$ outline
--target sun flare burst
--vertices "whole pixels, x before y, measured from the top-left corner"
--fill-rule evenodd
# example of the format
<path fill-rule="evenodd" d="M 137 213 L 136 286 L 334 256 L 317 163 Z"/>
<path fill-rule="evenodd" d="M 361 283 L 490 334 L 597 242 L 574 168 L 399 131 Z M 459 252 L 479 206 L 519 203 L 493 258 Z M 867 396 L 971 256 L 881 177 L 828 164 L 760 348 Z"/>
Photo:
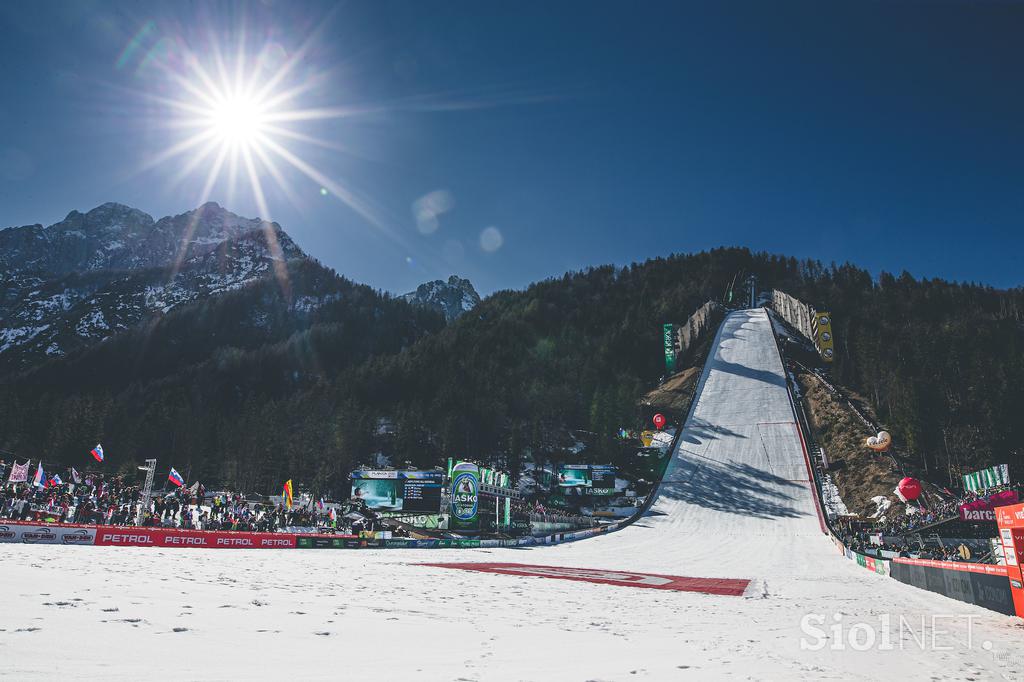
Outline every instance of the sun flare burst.
<path fill-rule="evenodd" d="M 214 39 L 201 55 L 177 39 L 160 65 L 173 94 L 147 94 L 158 106 L 160 123 L 175 133 L 171 142 L 145 162 L 144 169 L 160 166 L 174 166 L 171 182 L 174 187 L 189 178 L 205 174 L 197 205 L 207 203 L 216 188 L 226 188 L 228 203 L 240 188 L 250 193 L 263 219 L 274 220 L 266 196 L 271 182 L 293 205 L 301 205 L 302 198 L 329 192 L 375 226 L 380 224 L 367 203 L 314 165 L 302 151 L 311 145 L 335 151 L 345 151 L 336 140 L 323 139 L 307 130 L 312 122 L 345 117 L 352 111 L 341 107 L 304 106 L 302 100 L 317 92 L 327 79 L 326 72 L 310 72 L 306 63 L 311 39 L 289 54 L 279 43 L 267 43 L 256 52 L 247 52 L 244 39 L 228 59 Z M 302 180 L 307 186 L 296 189 L 295 180 Z"/>

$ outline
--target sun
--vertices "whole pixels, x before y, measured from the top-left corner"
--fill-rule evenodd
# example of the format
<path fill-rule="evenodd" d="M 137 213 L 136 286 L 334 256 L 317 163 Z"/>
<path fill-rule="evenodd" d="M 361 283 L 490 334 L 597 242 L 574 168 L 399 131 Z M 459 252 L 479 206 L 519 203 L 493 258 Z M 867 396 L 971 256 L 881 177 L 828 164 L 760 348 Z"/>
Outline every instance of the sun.
<path fill-rule="evenodd" d="M 311 122 L 353 115 L 352 108 L 303 106 L 303 100 L 322 87 L 328 74 L 312 71 L 306 66 L 309 41 L 290 53 L 277 43 L 269 43 L 248 52 L 241 47 L 227 56 L 212 39 L 200 54 L 179 40 L 160 65 L 170 87 L 146 95 L 159 106 L 161 125 L 174 133 L 168 146 L 147 160 L 140 171 L 164 164 L 175 169 L 170 181 L 172 187 L 195 175 L 206 174 L 196 205 L 205 205 L 216 187 L 226 188 L 228 204 L 239 188 L 250 192 L 263 219 L 273 221 L 265 186 L 271 182 L 294 204 L 300 204 L 306 193 L 331 194 L 371 223 L 380 227 L 380 219 L 359 198 L 304 158 L 303 150 L 312 145 L 335 151 L 345 151 L 336 141 L 321 139 L 302 128 Z M 306 185 L 295 188 L 296 172 Z"/>
<path fill-rule="evenodd" d="M 256 99 L 243 96 L 229 97 L 217 102 L 210 112 L 208 123 L 217 140 L 223 144 L 250 146 L 256 144 L 260 136 L 265 134 L 265 110 L 263 104 Z"/>

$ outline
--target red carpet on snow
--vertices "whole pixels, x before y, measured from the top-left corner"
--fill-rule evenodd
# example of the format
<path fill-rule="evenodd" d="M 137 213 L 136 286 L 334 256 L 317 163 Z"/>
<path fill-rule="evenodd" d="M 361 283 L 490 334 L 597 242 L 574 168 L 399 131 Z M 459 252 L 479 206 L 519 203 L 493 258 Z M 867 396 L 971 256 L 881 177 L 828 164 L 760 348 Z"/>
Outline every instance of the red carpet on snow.
<path fill-rule="evenodd" d="M 741 596 L 751 581 L 747 579 L 713 578 L 702 578 L 608 570 L 489 562 L 487 563 L 425 563 L 417 565 L 522 576 L 551 578 L 641 588 L 693 592 L 726 596 Z"/>

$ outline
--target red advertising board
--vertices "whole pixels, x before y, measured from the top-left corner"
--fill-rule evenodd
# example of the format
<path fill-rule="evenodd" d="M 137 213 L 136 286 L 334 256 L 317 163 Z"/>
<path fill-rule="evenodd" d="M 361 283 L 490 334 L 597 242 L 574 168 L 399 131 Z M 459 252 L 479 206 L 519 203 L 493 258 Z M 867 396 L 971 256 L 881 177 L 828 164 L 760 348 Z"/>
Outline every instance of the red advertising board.
<path fill-rule="evenodd" d="M 749 579 L 713 578 L 701 578 L 611 570 L 606 570 L 506 563 L 425 563 L 420 565 L 427 566 L 521 576 L 551 578 L 641 588 L 703 593 L 708 594 L 730 596 L 742 596 L 750 583 Z"/>
<path fill-rule="evenodd" d="M 1016 504 L 1018 500 L 1018 494 L 1013 489 L 996 493 L 961 505 L 959 509 L 960 519 L 967 521 L 996 521 L 996 509 L 1006 506 Z"/>
<path fill-rule="evenodd" d="M 209 531 L 136 527 L 101 527 L 97 528 L 95 544 L 101 546 L 183 547 L 217 548 L 295 548 L 297 536 L 289 534 Z"/>

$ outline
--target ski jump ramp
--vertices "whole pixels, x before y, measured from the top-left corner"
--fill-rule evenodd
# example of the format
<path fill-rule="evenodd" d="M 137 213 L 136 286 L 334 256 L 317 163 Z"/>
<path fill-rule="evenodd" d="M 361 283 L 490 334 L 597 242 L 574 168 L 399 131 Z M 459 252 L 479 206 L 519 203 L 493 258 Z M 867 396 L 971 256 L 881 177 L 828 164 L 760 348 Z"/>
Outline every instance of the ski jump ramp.
<path fill-rule="evenodd" d="M 193 679 L 197 677 L 408 680 L 863 679 L 1024 679 L 1024 630 L 1017 620 L 876 575 L 843 558 L 822 530 L 781 361 L 766 311 L 757 309 L 731 313 L 720 327 L 672 461 L 649 513 L 625 529 L 584 541 L 520 549 L 267 552 L 0 545 L 0 588 L 5 596 L 0 622 L 0 674 L 16 678 Z"/>

